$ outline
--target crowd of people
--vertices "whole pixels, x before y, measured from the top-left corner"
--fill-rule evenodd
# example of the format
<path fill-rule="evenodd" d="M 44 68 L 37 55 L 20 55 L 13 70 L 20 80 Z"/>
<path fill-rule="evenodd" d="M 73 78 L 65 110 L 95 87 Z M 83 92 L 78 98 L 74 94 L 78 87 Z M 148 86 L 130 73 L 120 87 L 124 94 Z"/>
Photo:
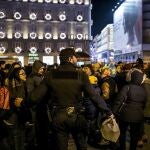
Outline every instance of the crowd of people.
<path fill-rule="evenodd" d="M 87 143 L 93 146 L 104 144 L 107 144 L 111 149 L 126 150 L 126 140 L 127 132 L 130 133 L 130 150 L 136 150 L 137 146 L 143 146 L 148 139 L 144 129 L 144 122 L 150 120 L 150 65 L 143 63 L 142 59 L 138 58 L 135 64 L 127 64 L 120 62 L 116 63 L 112 62 L 108 65 L 104 65 L 97 63 L 86 64 L 80 67 L 75 66 L 78 57 L 73 48 L 66 48 L 60 52 L 60 65 L 49 66 L 39 60 L 35 61 L 32 66 L 27 66 L 23 67 L 19 62 L 15 62 L 12 64 L 8 64 L 4 61 L 0 61 L 0 88 L 1 92 L 0 103 L 0 149 L 3 150 L 55 150 L 67 150 L 69 136 L 71 133 L 76 145 L 77 150 L 87 150 Z M 112 143 L 104 139 L 103 138 L 100 133 L 100 126 L 104 119 L 110 117 L 115 117 L 119 125 L 120 131 L 120 136 L 117 143 Z M 119 111 L 120 106 L 122 106 L 121 111 Z"/>

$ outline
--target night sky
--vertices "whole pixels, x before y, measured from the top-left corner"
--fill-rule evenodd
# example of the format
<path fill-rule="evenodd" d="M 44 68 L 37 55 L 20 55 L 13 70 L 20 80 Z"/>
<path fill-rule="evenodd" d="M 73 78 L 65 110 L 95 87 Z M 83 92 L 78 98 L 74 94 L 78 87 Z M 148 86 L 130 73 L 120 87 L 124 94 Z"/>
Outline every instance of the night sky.
<path fill-rule="evenodd" d="M 98 34 L 100 34 L 101 31 L 107 24 L 112 23 L 113 23 L 113 14 L 112 10 L 119 0 L 91 0 L 93 5 L 92 14 L 91 12 L 93 22 L 92 29 L 92 33 L 93 37 Z"/>

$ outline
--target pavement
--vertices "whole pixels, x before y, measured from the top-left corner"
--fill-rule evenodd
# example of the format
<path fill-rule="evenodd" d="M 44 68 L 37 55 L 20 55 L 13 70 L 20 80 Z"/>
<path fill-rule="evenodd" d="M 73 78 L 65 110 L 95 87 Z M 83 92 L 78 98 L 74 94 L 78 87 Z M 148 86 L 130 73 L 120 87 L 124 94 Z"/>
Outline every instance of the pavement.
<path fill-rule="evenodd" d="M 150 124 L 145 124 L 145 133 L 147 134 L 148 138 L 148 143 L 145 143 L 143 147 L 141 148 L 137 148 L 137 150 L 150 150 Z M 70 139 L 69 142 L 69 146 L 68 150 L 76 150 L 76 149 L 73 139 Z M 88 150 L 108 150 L 108 148 L 107 147 L 103 148 L 105 147 L 101 148 L 97 148 L 91 147 L 89 144 L 88 146 Z M 127 150 L 129 149 L 129 144 L 127 141 Z M 109 150 L 111 150 L 110 148 Z"/>

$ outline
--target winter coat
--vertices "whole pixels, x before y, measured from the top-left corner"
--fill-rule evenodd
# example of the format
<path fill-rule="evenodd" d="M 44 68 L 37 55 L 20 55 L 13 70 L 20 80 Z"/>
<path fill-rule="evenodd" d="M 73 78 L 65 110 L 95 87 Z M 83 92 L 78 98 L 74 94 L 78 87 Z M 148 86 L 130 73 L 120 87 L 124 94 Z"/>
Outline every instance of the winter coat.
<path fill-rule="evenodd" d="M 131 81 L 129 85 L 125 85 L 122 89 L 118 94 L 117 97 L 114 102 L 113 112 L 117 115 L 120 108 L 122 106 L 121 110 L 118 117 L 120 118 L 118 119 L 128 122 L 142 122 L 144 118 L 144 110 L 146 103 L 146 93 L 145 89 L 141 86 L 141 84 L 143 80 L 143 73 L 139 72 L 136 70 L 131 73 Z M 122 104 L 125 100 L 125 104 L 123 106 Z"/>

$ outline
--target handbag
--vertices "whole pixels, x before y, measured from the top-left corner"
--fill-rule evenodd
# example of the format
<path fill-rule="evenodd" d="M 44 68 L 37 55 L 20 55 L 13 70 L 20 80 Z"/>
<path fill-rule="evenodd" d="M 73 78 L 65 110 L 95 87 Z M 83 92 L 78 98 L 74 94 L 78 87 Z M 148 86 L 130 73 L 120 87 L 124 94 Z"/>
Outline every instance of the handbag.
<path fill-rule="evenodd" d="M 120 130 L 115 118 L 113 117 L 109 117 L 111 118 L 108 118 L 102 122 L 102 124 L 100 130 L 103 138 L 109 141 L 116 143 L 120 135 Z"/>

